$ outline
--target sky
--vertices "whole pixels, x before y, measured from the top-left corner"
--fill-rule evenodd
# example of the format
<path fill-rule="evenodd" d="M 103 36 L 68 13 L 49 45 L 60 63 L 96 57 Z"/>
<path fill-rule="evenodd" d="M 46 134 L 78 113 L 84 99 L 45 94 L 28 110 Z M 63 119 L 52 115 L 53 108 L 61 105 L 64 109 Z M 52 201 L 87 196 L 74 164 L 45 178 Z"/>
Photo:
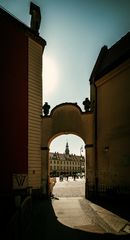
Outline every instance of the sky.
<path fill-rule="evenodd" d="M 39 6 L 41 10 L 41 15 L 42 17 L 40 29 L 40 36 L 46 40 L 47 44 L 44 51 L 43 58 L 43 103 L 48 102 L 51 107 L 51 111 L 56 105 L 66 102 L 76 102 L 81 108 L 84 111 L 82 103 L 86 97 L 90 98 L 90 93 L 89 78 L 101 48 L 106 45 L 110 48 L 114 44 L 130 30 L 130 19 L 129 15 L 130 11 L 130 0 L 52 0 L 32 0 L 32 2 Z M 28 26 L 30 26 L 30 22 L 31 16 L 29 15 L 30 1 L 28 0 L 0 0 L 0 5 L 11 13 Z M 51 143 L 50 148 L 51 151 L 58 151 L 62 153 L 65 150 L 66 140 L 69 144 L 71 153 L 79 154 L 80 148 L 84 143 L 81 138 L 74 135 L 67 135 L 60 138 L 57 138 Z"/>

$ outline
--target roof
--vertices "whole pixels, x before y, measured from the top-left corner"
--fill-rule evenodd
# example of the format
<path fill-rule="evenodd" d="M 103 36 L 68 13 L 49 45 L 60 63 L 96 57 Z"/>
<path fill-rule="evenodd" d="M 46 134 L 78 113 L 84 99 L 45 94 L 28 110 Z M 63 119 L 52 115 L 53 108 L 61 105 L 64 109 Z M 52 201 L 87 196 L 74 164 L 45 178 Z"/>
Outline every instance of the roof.
<path fill-rule="evenodd" d="M 29 36 L 37 42 L 44 47 L 46 45 L 46 41 L 41 37 L 37 34 L 33 32 L 35 31 L 31 31 L 33 30 L 18 19 L 11 14 L 12 13 L 7 12 L 4 8 L 0 7 L 0 19 L 4 19 L 4 18 L 11 23 L 18 26 L 21 31 L 23 31 L 23 33 Z"/>
<path fill-rule="evenodd" d="M 94 82 L 106 74 L 110 71 L 117 67 L 129 58 L 130 58 L 130 32 L 129 32 L 124 36 L 110 48 L 108 50 L 107 46 L 104 46 L 102 47 L 96 62 L 91 75 L 90 78 L 90 82 L 91 84 L 94 78 Z"/>
<path fill-rule="evenodd" d="M 55 153 L 51 152 L 49 154 L 50 159 L 53 160 L 62 160 L 73 161 L 71 160 L 76 161 L 77 161 L 81 160 L 81 156 L 80 156 L 73 154 L 65 155 L 67 154 L 63 153 L 65 154 L 56 152 Z M 84 156 L 82 156 L 82 160 L 85 160 Z"/>

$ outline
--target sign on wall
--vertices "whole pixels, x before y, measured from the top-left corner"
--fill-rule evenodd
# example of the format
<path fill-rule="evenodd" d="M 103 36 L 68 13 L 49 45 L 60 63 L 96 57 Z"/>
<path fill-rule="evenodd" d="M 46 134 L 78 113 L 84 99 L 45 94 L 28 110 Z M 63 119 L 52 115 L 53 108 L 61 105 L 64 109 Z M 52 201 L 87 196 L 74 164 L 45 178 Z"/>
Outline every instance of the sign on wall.
<path fill-rule="evenodd" d="M 13 174 L 13 189 L 23 189 L 28 187 L 28 175 L 26 174 Z"/>

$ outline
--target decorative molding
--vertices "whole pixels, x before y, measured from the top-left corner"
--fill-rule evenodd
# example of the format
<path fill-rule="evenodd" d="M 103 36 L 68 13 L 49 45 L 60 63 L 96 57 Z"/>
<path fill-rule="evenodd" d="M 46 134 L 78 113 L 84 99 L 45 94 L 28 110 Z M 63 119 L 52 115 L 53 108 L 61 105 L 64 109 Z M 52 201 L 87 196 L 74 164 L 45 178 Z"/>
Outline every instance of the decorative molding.
<path fill-rule="evenodd" d="M 41 150 L 49 150 L 49 147 L 41 147 Z"/>
<path fill-rule="evenodd" d="M 121 73 L 127 69 L 129 69 L 130 65 L 130 60 L 127 60 L 127 61 L 120 65 L 114 69 L 110 71 L 98 79 L 95 83 L 96 87 L 98 87 L 102 85 L 108 81 L 113 79 L 113 78 L 117 76 Z"/>

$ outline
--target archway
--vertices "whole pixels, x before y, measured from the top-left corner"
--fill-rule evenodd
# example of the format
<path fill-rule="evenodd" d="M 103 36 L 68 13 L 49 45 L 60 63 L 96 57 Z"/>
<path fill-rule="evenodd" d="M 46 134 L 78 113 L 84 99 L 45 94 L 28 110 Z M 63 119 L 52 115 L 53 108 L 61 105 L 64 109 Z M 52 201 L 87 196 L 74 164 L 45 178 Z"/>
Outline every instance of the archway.
<path fill-rule="evenodd" d="M 90 183 L 94 185 L 95 181 L 95 168 L 94 147 L 93 138 L 94 134 L 93 125 L 93 113 L 91 112 L 82 112 L 81 108 L 76 104 L 78 103 L 63 103 L 59 105 L 52 109 L 50 115 L 46 115 L 42 117 L 42 144 L 41 148 L 42 152 L 41 173 L 41 185 L 42 193 L 46 195 L 48 195 L 48 180 L 49 170 L 48 166 L 49 152 L 49 147 L 51 142 L 55 137 L 60 135 L 63 134 L 74 134 L 78 136 L 84 141 L 85 145 L 85 149 L 87 149 L 87 165 L 88 163 L 86 174 L 86 180 L 89 179 Z M 87 182 L 89 181 L 86 181 L 86 188 L 85 194 L 87 198 Z"/>
<path fill-rule="evenodd" d="M 59 198 L 60 197 L 84 197 L 85 195 L 85 172 L 86 154 L 86 149 L 83 147 L 85 143 L 83 141 L 79 136 L 72 134 L 64 134 L 57 137 L 50 143 L 49 160 L 49 168 L 50 178 L 52 182 L 56 182 L 52 189 L 54 196 Z"/>

